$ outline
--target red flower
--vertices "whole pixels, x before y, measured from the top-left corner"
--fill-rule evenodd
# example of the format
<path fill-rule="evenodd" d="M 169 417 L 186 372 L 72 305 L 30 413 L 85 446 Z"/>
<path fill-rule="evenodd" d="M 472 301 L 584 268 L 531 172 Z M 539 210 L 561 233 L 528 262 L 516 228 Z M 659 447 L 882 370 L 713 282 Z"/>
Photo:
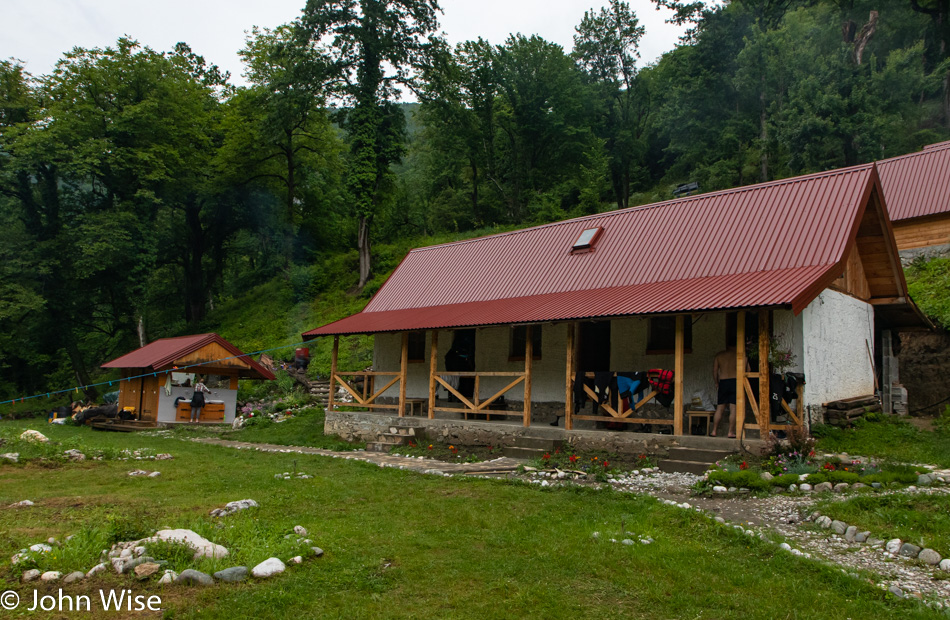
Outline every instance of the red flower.
<path fill-rule="evenodd" d="M 748 465 L 747 462 L 743 461 L 740 465 L 740 470 L 746 470 L 748 469 Z"/>
<path fill-rule="evenodd" d="M 609 467 L 609 461 L 604 460 L 602 464 L 605 469 Z"/>
<path fill-rule="evenodd" d="M 578 457 L 577 456 L 572 454 L 569 458 L 570 463 L 575 464 L 578 459 Z"/>
<path fill-rule="evenodd" d="M 823 465 L 823 469 L 831 471 L 835 470 L 835 466 L 831 463 L 827 462 Z"/>
<path fill-rule="evenodd" d="M 547 453 L 545 453 L 542 457 L 542 459 L 546 461 L 550 459 L 551 457 L 551 455 Z"/>

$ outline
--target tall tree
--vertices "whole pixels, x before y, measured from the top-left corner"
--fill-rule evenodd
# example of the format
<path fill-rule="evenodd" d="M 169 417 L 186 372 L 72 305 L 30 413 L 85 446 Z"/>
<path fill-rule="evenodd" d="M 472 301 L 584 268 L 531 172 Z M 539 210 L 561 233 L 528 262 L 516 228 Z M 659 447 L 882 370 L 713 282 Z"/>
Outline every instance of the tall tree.
<path fill-rule="evenodd" d="M 363 287 L 371 275 L 371 222 L 392 185 L 391 166 L 399 161 L 404 151 L 404 115 L 395 102 L 398 98 L 398 87 L 417 89 L 418 71 L 427 60 L 435 40 L 440 9 L 436 0 L 309 0 L 298 23 L 302 49 L 324 44 L 336 89 L 348 107 L 344 124 L 350 138 L 351 150 L 347 180 L 354 211 L 358 221 L 359 287 Z"/>
<path fill-rule="evenodd" d="M 620 0 L 610 0 L 610 4 L 598 13 L 587 11 L 575 33 L 573 56 L 594 82 L 600 86 L 599 96 L 605 101 L 605 120 L 600 130 L 611 159 L 610 168 L 614 196 L 620 209 L 628 206 L 635 168 L 643 154 L 643 142 L 649 110 L 647 91 L 636 80 L 638 72 L 636 62 L 639 57 L 639 43 L 645 32 L 635 13 L 630 10 L 629 4 Z"/>

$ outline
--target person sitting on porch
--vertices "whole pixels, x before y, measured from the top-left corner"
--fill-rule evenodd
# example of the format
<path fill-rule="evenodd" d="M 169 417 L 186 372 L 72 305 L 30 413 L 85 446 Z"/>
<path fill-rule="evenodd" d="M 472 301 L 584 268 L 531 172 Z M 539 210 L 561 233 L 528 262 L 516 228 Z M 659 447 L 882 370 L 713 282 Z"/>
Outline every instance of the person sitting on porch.
<path fill-rule="evenodd" d="M 727 405 L 729 409 L 729 429 L 728 438 L 735 438 L 736 408 L 736 378 L 737 356 L 736 345 L 730 345 L 727 349 L 718 353 L 715 357 L 713 367 L 713 378 L 718 390 L 717 405 L 714 416 L 711 436 L 715 437 L 723 414 Z"/>

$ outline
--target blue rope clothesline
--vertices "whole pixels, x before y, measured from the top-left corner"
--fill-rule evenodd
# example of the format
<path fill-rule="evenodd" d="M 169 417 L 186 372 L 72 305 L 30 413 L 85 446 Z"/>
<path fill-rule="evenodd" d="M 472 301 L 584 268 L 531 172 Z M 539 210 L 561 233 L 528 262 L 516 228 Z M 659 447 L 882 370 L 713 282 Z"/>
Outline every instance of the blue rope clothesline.
<path fill-rule="evenodd" d="M 82 390 L 93 387 L 111 386 L 115 383 L 151 376 L 157 376 L 157 371 L 124 378 L 78 386 L 65 389 L 16 398 L 9 400 L 0 401 L 0 405 L 11 404 L 44 397 L 49 398 L 56 395 Z M 177 367 L 173 370 L 180 371 L 195 367 L 204 366 L 234 359 L 247 358 L 265 353 L 296 347 L 305 344 L 312 343 L 312 341 L 302 341 L 290 344 L 238 355 Z"/>

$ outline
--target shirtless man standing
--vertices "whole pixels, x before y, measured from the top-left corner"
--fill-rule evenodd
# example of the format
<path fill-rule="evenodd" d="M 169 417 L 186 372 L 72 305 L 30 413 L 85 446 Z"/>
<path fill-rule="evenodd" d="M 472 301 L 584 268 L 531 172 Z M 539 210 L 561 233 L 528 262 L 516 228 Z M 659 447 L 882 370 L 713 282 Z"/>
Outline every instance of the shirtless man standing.
<path fill-rule="evenodd" d="M 735 345 L 731 345 L 725 350 L 718 353 L 715 357 L 713 367 L 713 378 L 718 390 L 717 405 L 714 416 L 711 436 L 715 437 L 723 414 L 727 405 L 730 411 L 728 438 L 735 438 L 736 408 L 736 383 L 737 351 Z"/>

